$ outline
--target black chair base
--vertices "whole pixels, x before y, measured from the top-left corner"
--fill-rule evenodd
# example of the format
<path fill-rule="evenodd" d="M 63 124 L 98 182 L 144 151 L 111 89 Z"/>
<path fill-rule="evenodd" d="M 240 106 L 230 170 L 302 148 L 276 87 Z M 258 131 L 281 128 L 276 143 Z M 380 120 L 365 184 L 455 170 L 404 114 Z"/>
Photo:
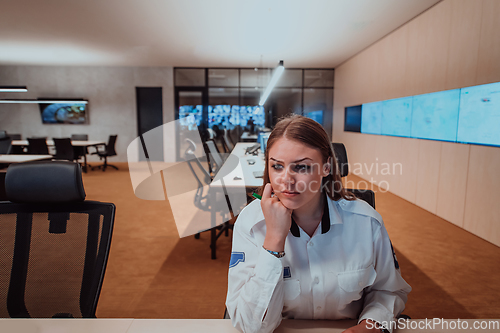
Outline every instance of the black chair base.
<path fill-rule="evenodd" d="M 103 170 L 101 171 L 105 171 L 107 167 L 111 167 L 117 170 L 119 170 L 118 167 L 115 166 L 110 164 L 101 164 L 101 165 L 90 167 L 90 165 L 88 166 L 92 169 L 90 170 L 101 169 Z"/>

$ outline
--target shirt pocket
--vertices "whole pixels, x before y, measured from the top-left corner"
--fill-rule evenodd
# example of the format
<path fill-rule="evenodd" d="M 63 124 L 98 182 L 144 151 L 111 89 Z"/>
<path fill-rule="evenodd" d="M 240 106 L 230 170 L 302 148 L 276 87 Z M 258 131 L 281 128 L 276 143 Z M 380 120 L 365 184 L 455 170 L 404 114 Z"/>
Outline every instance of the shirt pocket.
<path fill-rule="evenodd" d="M 339 303 L 339 309 L 343 309 L 347 305 L 354 301 L 359 300 L 363 295 L 363 291 L 366 287 L 371 286 L 374 282 L 376 278 L 377 274 L 372 264 L 368 267 L 363 269 L 338 273 L 339 292 L 340 296 Z"/>
<path fill-rule="evenodd" d="M 297 308 L 300 304 L 300 294 L 301 290 L 300 285 L 300 281 L 295 279 L 288 278 L 283 281 L 284 289 L 284 307 L 283 311 L 291 310 Z"/>

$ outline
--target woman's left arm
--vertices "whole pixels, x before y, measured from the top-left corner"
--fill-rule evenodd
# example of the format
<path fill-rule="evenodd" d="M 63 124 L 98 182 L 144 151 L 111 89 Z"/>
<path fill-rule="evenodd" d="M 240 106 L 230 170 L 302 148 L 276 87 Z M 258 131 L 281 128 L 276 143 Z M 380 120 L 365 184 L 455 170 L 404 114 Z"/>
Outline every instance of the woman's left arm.
<path fill-rule="evenodd" d="M 376 273 L 376 278 L 373 284 L 365 290 L 364 308 L 359 317 L 358 324 L 367 319 L 372 320 L 384 326 L 392 333 L 391 322 L 404 310 L 407 299 L 407 294 L 412 290 L 409 284 L 402 278 L 399 266 L 389 237 L 384 225 L 377 222 L 378 230 L 375 230 L 374 239 L 374 265 Z"/>

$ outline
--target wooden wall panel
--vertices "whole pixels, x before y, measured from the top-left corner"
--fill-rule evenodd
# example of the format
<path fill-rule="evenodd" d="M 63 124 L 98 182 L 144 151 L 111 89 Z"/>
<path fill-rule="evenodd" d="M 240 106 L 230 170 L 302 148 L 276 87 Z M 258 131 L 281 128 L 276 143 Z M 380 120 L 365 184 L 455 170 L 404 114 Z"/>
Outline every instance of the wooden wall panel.
<path fill-rule="evenodd" d="M 449 45 L 450 41 L 451 25 L 451 1 L 443 1 L 435 6 L 407 24 L 409 30 L 408 34 L 407 73 L 406 96 L 428 93 L 441 90 L 445 87 Z"/>
<path fill-rule="evenodd" d="M 344 107 L 358 104 L 500 81 L 500 0 L 468 0 L 460 1 L 444 0 L 349 60 L 336 69 L 334 114 L 336 122 L 334 136 L 346 144 L 351 165 L 359 163 L 365 167 L 361 172 L 352 172 L 368 180 L 373 177 L 376 183 L 388 179 L 391 192 L 460 226 L 496 244 L 500 245 L 500 213 L 497 209 L 500 196 L 497 191 L 500 186 L 498 178 L 482 175 L 482 169 L 489 170 L 492 166 L 500 171 L 500 148 L 484 147 L 434 141 L 349 133 L 343 133 Z M 366 172 L 366 167 L 378 163 L 393 163 L 400 160 L 403 166 L 403 175 L 372 175 Z"/>
<path fill-rule="evenodd" d="M 481 32 L 478 55 L 477 74 L 476 84 L 482 84 L 500 81 L 500 1 L 496 0 L 483 0 L 481 26 Z"/>
<path fill-rule="evenodd" d="M 446 85 L 446 89 L 455 89 L 475 85 L 477 67 L 479 42 L 481 29 L 482 1 L 473 0 L 451 1 L 451 25 L 452 27 L 450 37 L 447 67 Z"/>
<path fill-rule="evenodd" d="M 477 146 L 471 145 L 470 152 L 469 166 L 467 180 L 467 187 L 464 220 L 464 228 L 472 233 L 477 235 L 499 246 L 500 246 L 500 206 L 499 202 L 500 176 L 500 148 L 483 146 Z"/>
<path fill-rule="evenodd" d="M 442 144 L 440 164 L 439 180 L 437 206 L 437 215 L 463 228 L 466 190 L 467 190 L 467 181 L 469 158 L 470 145 L 446 142 Z"/>
<path fill-rule="evenodd" d="M 417 176 L 417 181 L 416 204 L 421 207 L 435 214 L 437 211 L 437 205 L 438 187 L 440 166 L 441 142 L 437 141 L 424 140 L 420 140 L 419 147 L 419 154 Z"/>

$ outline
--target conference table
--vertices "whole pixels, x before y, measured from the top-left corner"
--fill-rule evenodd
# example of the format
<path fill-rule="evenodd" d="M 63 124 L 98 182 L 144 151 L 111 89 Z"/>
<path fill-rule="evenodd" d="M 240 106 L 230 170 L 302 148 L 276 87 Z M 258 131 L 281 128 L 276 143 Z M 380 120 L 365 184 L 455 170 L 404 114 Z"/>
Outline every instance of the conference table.
<path fill-rule="evenodd" d="M 102 141 L 92 140 L 83 141 L 79 140 L 72 140 L 71 142 L 72 146 L 77 147 L 81 147 L 86 148 L 91 147 L 95 147 L 103 145 L 105 146 L 106 142 Z M 10 143 L 14 146 L 27 147 L 29 144 L 28 140 L 14 140 Z M 87 166 L 88 168 L 86 154 L 83 154 L 84 161 L 83 170 L 85 172 L 87 172 Z M 53 146 L 55 145 L 53 140 L 52 139 L 48 139 L 46 140 L 47 146 Z M 85 152 L 87 151 L 85 148 Z"/>
<path fill-rule="evenodd" d="M 0 332 L 33 333 L 136 333 L 237 333 L 240 332 L 232 326 L 231 320 L 225 319 L 0 319 Z M 467 332 L 498 332 L 499 320 L 486 320 L 460 319 L 457 323 L 457 319 L 443 320 L 433 326 L 428 324 L 434 319 L 418 319 L 405 321 L 404 328 L 401 324 L 393 333 L 430 333 L 437 332 L 450 333 L 458 331 Z M 302 320 L 284 319 L 281 324 L 274 332 L 279 333 L 340 333 L 357 323 L 353 320 L 332 321 L 320 320 Z M 490 328 L 473 330 L 476 322 L 489 323 Z"/>

